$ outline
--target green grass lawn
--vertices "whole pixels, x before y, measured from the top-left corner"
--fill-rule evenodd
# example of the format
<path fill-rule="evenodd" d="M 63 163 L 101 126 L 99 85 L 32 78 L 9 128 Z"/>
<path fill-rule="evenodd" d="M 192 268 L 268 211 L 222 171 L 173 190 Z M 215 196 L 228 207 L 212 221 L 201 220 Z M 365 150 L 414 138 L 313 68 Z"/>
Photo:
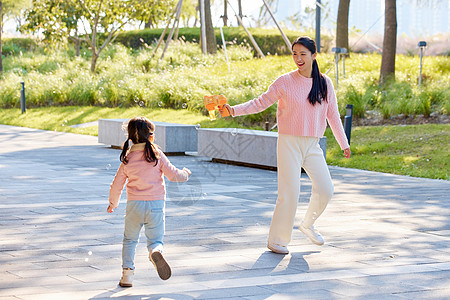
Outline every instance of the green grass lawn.
<path fill-rule="evenodd" d="M 351 137 L 352 158 L 348 159 L 344 158 L 342 153 L 329 128 L 325 134 L 328 138 L 327 149 L 327 163 L 331 165 L 419 177 L 449 180 L 450 152 L 448 146 L 450 142 L 450 125 L 426 124 L 428 125 L 400 126 L 385 126 L 353 127 Z M 187 110 L 155 109 L 136 107 L 130 108 L 110 108 L 86 106 L 82 107 L 52 107 L 28 109 L 25 114 L 21 114 L 19 109 L 0 109 L 0 124 L 28 127 L 47 130 L 94 135 L 98 134 L 97 126 L 82 128 L 72 128 L 71 125 L 86 123 L 105 118 L 130 118 L 136 116 L 145 116 L 154 121 L 158 121 L 187 124 L 200 124 L 202 128 L 243 127 L 236 119 L 227 118 L 210 121 L 208 117 L 201 114 Z"/>
<path fill-rule="evenodd" d="M 327 128 L 326 135 L 328 139 L 327 147 L 327 162 L 332 165 L 410 176 L 450 180 L 450 152 L 448 146 L 450 142 L 450 125 L 440 124 L 426 124 L 424 125 L 369 126 L 363 127 L 356 127 L 352 128 L 351 141 L 352 157 L 348 160 L 342 157 L 341 151 L 330 130 Z"/>

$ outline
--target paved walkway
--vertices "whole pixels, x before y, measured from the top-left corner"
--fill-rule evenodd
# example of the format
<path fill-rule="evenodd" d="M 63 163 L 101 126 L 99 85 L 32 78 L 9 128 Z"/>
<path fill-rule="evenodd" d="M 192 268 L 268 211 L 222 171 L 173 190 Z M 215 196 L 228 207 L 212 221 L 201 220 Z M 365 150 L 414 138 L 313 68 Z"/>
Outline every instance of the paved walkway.
<path fill-rule="evenodd" d="M 290 246 L 291 253 L 285 256 L 272 253 L 266 249 L 266 239 L 276 197 L 276 172 L 214 163 L 203 157 L 193 156 L 174 156 L 169 158 L 178 167 L 186 166 L 194 172 L 191 181 L 182 184 L 170 183 L 167 210 L 166 257 L 173 269 L 173 277 L 167 281 L 160 280 L 147 258 L 144 239 L 138 245 L 134 287 L 126 289 L 117 286 L 121 273 L 121 247 L 125 199 L 114 214 L 106 214 L 109 186 L 119 165 L 119 151 L 98 144 L 96 137 L 44 131 L 0 125 L 0 268 L 0 300 L 9 299 L 219 299 L 223 298 L 246 299 L 450 299 L 450 181 L 422 179 L 349 169 L 330 167 L 335 186 L 335 195 L 317 225 L 327 242 L 322 247 L 312 244 L 295 228 Z M 297 215 L 297 225 L 305 211 L 311 184 L 304 174 L 301 197 Z"/>

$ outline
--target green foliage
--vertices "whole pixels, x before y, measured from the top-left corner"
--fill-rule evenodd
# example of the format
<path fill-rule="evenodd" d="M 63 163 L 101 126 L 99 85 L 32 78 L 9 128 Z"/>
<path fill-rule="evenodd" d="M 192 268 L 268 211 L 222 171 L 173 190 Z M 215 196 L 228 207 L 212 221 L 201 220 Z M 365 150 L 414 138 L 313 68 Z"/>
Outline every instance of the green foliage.
<path fill-rule="evenodd" d="M 355 117 L 362 117 L 365 111 L 372 110 L 379 111 L 385 119 L 401 114 L 405 116 L 412 115 L 420 115 L 429 116 L 433 112 L 449 114 L 448 106 L 450 91 L 450 77 L 446 76 L 450 71 L 449 58 L 440 56 L 426 58 L 423 70 L 426 80 L 422 80 L 422 86 L 418 87 L 418 68 L 419 58 L 402 55 L 397 55 L 396 72 L 396 81 L 387 83 L 382 89 L 379 85 L 378 79 L 381 60 L 381 56 L 377 54 L 352 54 L 350 59 L 346 59 L 346 79 L 342 75 L 342 62 L 340 62 L 340 70 L 339 84 L 337 92 L 341 114 L 344 114 L 346 104 L 353 104 Z M 330 71 L 328 75 L 334 80 L 336 76 L 334 66 L 330 65 Z M 321 69 L 328 70 L 323 67 L 323 61 L 319 58 Z M 322 55 L 322 59 L 327 60 L 326 55 Z M 328 61 L 332 60 L 331 54 Z"/>
<path fill-rule="evenodd" d="M 37 48 L 37 45 L 34 39 L 28 38 L 2 38 L 2 54 L 6 56 L 11 55 L 18 55 L 22 53 L 33 51 Z"/>
<path fill-rule="evenodd" d="M 291 53 L 277 29 L 272 29 L 248 28 L 261 50 L 265 54 L 290 55 Z M 162 34 L 163 28 L 151 29 L 137 30 L 122 32 L 117 36 L 116 41 L 134 49 L 139 49 L 147 47 L 157 42 Z M 232 44 L 244 46 L 252 50 L 256 57 L 256 53 L 244 29 L 240 27 L 224 27 L 223 30 L 225 40 L 228 44 Z M 188 42 L 198 42 L 200 39 L 200 28 L 186 28 L 179 28 L 179 37 Z M 332 41 L 332 36 L 322 35 L 322 41 L 323 51 L 327 51 L 331 49 Z M 285 33 L 292 43 L 298 36 L 309 34 L 295 31 L 286 30 Z M 215 28 L 216 43 L 221 48 L 223 44 L 219 28 Z M 164 37 L 167 38 L 169 31 Z"/>
<path fill-rule="evenodd" d="M 27 107 L 55 105 L 90 105 L 114 107 L 137 107 L 186 109 L 200 112 L 206 115 L 202 100 L 205 94 L 225 94 L 232 105 L 253 99 L 265 92 L 270 85 L 277 77 L 294 69 L 291 56 L 269 56 L 257 60 L 246 46 L 230 43 L 227 48 L 230 64 L 230 72 L 226 63 L 225 55 L 222 49 L 215 55 L 203 55 L 198 44 L 182 41 L 172 42 L 161 61 L 162 46 L 153 56 L 153 44 L 136 51 L 119 44 L 108 47 L 101 53 L 96 74 L 90 74 L 89 69 L 90 52 L 82 49 L 80 57 L 74 57 L 73 50 L 65 51 L 61 50 L 49 55 L 36 52 L 26 52 L 22 55 L 8 56 L 4 59 L 4 72 L 0 78 L 0 107 L 20 107 L 18 99 L 20 87 L 19 82 L 24 80 L 26 87 Z M 428 78 L 419 89 L 413 72 L 409 69 L 418 61 L 417 57 L 400 56 L 401 66 L 406 68 L 397 70 L 397 81 L 381 90 L 378 83 L 380 55 L 372 54 L 352 54 L 351 58 L 346 60 L 346 79 L 340 74 L 339 85 L 336 91 L 341 114 L 345 115 L 345 105 L 354 104 L 354 118 L 363 118 L 368 111 L 379 111 L 386 119 L 399 114 L 430 116 L 433 112 L 450 114 L 450 79 L 446 75 L 450 71 L 442 68 L 447 64 L 448 57 L 427 57 L 425 69 Z M 272 124 L 276 123 L 276 104 L 262 113 L 238 118 L 238 122 L 245 126 L 262 126 L 266 121 Z M 318 56 L 319 68 L 333 80 L 335 79 L 334 58 L 332 54 L 323 53 Z"/>
<path fill-rule="evenodd" d="M 95 71 L 97 59 L 103 49 L 107 45 L 113 40 L 113 36 L 128 23 L 133 20 L 144 19 L 161 20 L 165 15 L 164 11 L 167 11 L 171 1 L 145 0 L 129 0 L 125 1 L 105 0 L 94 0 L 81 2 L 76 0 L 61 1 L 59 0 L 34 0 L 32 7 L 25 12 L 25 23 L 20 29 L 25 32 L 38 33 L 43 34 L 46 45 L 50 48 L 55 48 L 55 46 L 66 46 L 69 39 L 79 42 L 83 41 L 88 43 L 91 54 L 91 72 Z M 80 27 L 84 28 L 84 33 L 81 38 L 77 32 Z"/>

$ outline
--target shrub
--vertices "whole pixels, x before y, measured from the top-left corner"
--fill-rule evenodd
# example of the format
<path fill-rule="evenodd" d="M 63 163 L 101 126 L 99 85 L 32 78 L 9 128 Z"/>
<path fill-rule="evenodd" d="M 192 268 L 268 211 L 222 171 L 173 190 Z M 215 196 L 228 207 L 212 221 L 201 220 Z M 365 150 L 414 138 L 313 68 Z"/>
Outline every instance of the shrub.
<path fill-rule="evenodd" d="M 36 49 L 37 48 L 37 44 L 34 39 L 30 38 L 3 38 L 2 41 L 2 54 L 6 56 L 11 55 L 18 55 L 21 53 L 32 51 Z"/>
<path fill-rule="evenodd" d="M 227 46 L 227 50 L 230 66 L 229 71 L 224 51 L 219 49 L 216 55 L 203 55 L 198 44 L 182 41 L 174 41 L 167 50 L 164 59 L 160 59 L 162 48 L 153 56 L 152 47 L 133 50 L 121 44 L 111 45 L 103 52 L 99 61 L 96 75 L 89 72 L 90 62 L 88 52 L 80 57 L 74 57 L 71 51 L 57 51 L 50 55 L 37 52 L 29 52 L 16 56 L 7 56 L 4 61 L 4 71 L 0 78 L 0 107 L 20 107 L 20 81 L 26 81 L 27 106 L 74 105 L 91 105 L 115 107 L 126 107 L 139 106 L 184 109 L 206 113 L 202 100 L 205 94 L 225 94 L 232 106 L 255 98 L 265 92 L 273 81 L 282 74 L 292 71 L 295 67 L 290 56 L 267 56 L 262 59 L 255 59 L 251 50 L 247 46 L 234 43 Z M 411 115 L 420 114 L 428 116 L 434 111 L 450 114 L 450 79 L 443 70 L 450 58 L 426 58 L 426 68 L 429 79 L 419 88 L 416 81 L 409 68 L 417 62 L 417 57 L 398 56 L 400 61 L 409 60 L 400 64 L 396 72 L 397 80 L 382 91 L 378 84 L 381 56 L 374 54 L 364 55 L 352 54 L 351 58 L 346 59 L 346 79 L 341 75 L 336 89 L 341 115 L 345 113 L 345 104 L 354 104 L 354 118 L 362 118 L 367 110 L 378 110 L 386 118 L 399 114 Z M 276 122 L 276 104 L 260 114 L 242 117 L 238 120 L 248 126 L 267 121 Z M 318 58 L 321 71 L 335 81 L 334 55 L 321 52 Z"/>
<path fill-rule="evenodd" d="M 249 31 L 264 54 L 290 55 L 291 53 L 289 48 L 284 41 L 280 33 L 277 29 L 270 29 L 248 28 Z M 135 49 L 142 49 L 156 43 L 159 39 L 164 29 L 147 29 L 122 32 L 117 36 L 116 41 L 128 47 Z M 227 43 L 243 46 L 247 46 L 256 56 L 256 52 L 253 48 L 248 36 L 242 27 L 223 27 L 224 38 Z M 185 41 L 198 43 L 200 39 L 200 28 L 180 28 L 178 36 Z M 333 37 L 322 34 L 322 47 L 323 51 L 329 51 L 331 48 Z M 290 30 L 283 30 L 290 41 L 292 43 L 298 36 L 312 34 L 308 33 L 302 33 Z M 214 29 L 217 44 L 220 48 L 223 44 L 219 28 Z M 167 32 L 165 38 L 169 35 Z"/>

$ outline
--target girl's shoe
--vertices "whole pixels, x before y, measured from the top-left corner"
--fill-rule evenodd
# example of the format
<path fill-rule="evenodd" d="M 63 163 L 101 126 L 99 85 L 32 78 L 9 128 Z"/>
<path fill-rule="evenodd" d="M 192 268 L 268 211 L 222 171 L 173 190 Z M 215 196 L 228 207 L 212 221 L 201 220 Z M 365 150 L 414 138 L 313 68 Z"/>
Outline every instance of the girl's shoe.
<path fill-rule="evenodd" d="M 152 262 L 156 269 L 160 278 L 163 280 L 168 280 L 171 276 L 171 269 L 169 265 L 165 259 L 160 251 L 152 251 L 149 256 L 149 260 Z"/>
<path fill-rule="evenodd" d="M 134 275 L 134 270 L 132 269 L 123 269 L 123 274 L 121 280 L 120 278 L 119 286 L 124 287 L 132 287 L 132 283 Z"/>

